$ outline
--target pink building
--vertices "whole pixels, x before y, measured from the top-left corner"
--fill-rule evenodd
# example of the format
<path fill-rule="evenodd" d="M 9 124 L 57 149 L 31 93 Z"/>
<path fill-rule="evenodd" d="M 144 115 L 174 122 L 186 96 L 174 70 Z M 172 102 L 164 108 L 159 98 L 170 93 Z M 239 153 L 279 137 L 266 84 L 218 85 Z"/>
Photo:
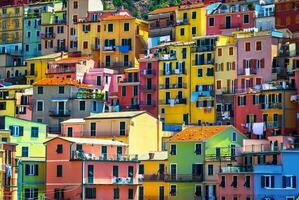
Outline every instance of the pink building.
<path fill-rule="evenodd" d="M 49 66 L 47 72 L 47 77 L 50 78 L 70 78 L 81 81 L 82 83 L 85 73 L 86 73 L 93 69 L 95 64 L 94 60 L 88 57 L 70 57 L 68 58 L 64 58 L 57 61 L 49 62 Z"/>
<path fill-rule="evenodd" d="M 268 34 L 258 34 L 256 35 L 251 35 L 250 37 L 244 36 L 246 37 L 239 37 L 237 41 L 237 53 L 238 57 L 237 60 L 237 74 L 238 72 L 237 89 L 236 87 L 237 92 L 245 91 L 249 88 L 252 88 L 265 82 L 268 82 L 277 78 L 272 75 L 272 68 L 273 58 L 277 56 L 278 38 L 275 38 Z"/>
<path fill-rule="evenodd" d="M 295 100 L 297 104 L 297 107 L 296 120 L 297 133 L 299 133 L 299 69 L 296 69 L 295 72 L 295 84 L 297 92 L 297 95 L 295 97 L 296 100 Z"/>
<path fill-rule="evenodd" d="M 121 142 L 115 141 L 95 139 L 63 137 L 56 137 L 46 142 L 46 197 L 49 199 L 112 199 L 126 200 L 131 199 L 138 200 L 138 163 L 137 156 L 132 156 L 126 155 L 127 145 Z"/>
<path fill-rule="evenodd" d="M 139 75 L 140 73 L 140 92 L 139 96 L 140 100 L 140 108 L 141 110 L 145 110 L 149 113 L 151 113 L 154 117 L 158 118 L 158 89 L 158 74 L 159 64 L 158 59 L 155 58 L 150 55 L 146 57 L 145 55 L 142 55 L 139 60 L 140 67 Z"/>
<path fill-rule="evenodd" d="M 11 5 L 23 5 L 28 3 L 28 0 L 1 0 L 0 3 L 0 7 Z M 30 1 L 33 3 L 37 1 L 38 0 L 33 0 L 35 1 Z"/>
<path fill-rule="evenodd" d="M 233 3 L 223 3 L 225 4 L 220 4 L 218 8 L 217 8 L 209 14 L 208 13 L 207 20 L 207 35 L 212 35 L 223 34 L 225 35 L 230 34 L 235 31 L 254 27 L 254 22 L 255 14 L 254 7 L 247 4 L 237 3 L 239 4 Z"/>

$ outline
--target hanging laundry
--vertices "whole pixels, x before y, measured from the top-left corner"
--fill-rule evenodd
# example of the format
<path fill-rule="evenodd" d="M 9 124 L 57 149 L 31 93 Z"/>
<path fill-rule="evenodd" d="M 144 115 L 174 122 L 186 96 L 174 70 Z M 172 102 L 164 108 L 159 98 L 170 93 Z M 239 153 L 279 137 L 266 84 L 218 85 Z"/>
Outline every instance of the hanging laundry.
<path fill-rule="evenodd" d="M 197 102 L 199 94 L 199 92 L 192 92 L 191 97 L 191 102 Z"/>
<path fill-rule="evenodd" d="M 255 135 L 263 135 L 264 129 L 264 123 L 263 122 L 259 122 L 257 123 L 253 123 L 252 130 Z"/>

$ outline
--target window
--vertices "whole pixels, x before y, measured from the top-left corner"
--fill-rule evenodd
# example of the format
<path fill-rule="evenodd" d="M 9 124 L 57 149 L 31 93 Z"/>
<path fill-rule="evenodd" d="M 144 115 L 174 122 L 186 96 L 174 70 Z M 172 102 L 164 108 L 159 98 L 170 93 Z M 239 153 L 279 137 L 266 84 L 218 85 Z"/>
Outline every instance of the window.
<path fill-rule="evenodd" d="M 43 94 L 43 89 L 45 89 L 41 86 L 38 86 L 37 91 L 38 94 Z"/>
<path fill-rule="evenodd" d="M 118 166 L 113 166 L 113 177 L 118 177 Z"/>
<path fill-rule="evenodd" d="M 124 122 L 120 122 L 120 135 L 126 135 L 126 123 Z"/>
<path fill-rule="evenodd" d="M 0 110 L 6 110 L 6 102 L 0 102 Z"/>
<path fill-rule="evenodd" d="M 73 7 L 74 9 L 78 9 L 78 2 L 76 1 L 73 2 Z"/>
<path fill-rule="evenodd" d="M 85 111 L 85 101 L 79 101 L 79 110 L 81 111 Z"/>
<path fill-rule="evenodd" d="M 128 188 L 128 199 L 133 199 L 134 197 L 134 190 L 130 188 L 129 190 Z"/>
<path fill-rule="evenodd" d="M 56 151 L 58 154 L 63 153 L 63 145 L 62 144 L 58 144 L 56 150 Z"/>
<path fill-rule="evenodd" d="M 216 83 L 216 87 L 219 91 L 222 87 L 221 86 L 221 80 L 217 80 Z"/>
<path fill-rule="evenodd" d="M 176 196 L 177 190 L 177 189 L 176 185 L 171 185 L 170 188 L 170 195 L 172 196 Z"/>
<path fill-rule="evenodd" d="M 31 199 L 38 199 L 38 189 L 36 188 L 25 188 L 25 198 L 26 200 Z"/>
<path fill-rule="evenodd" d="M 113 24 L 108 24 L 108 32 L 113 32 Z"/>
<path fill-rule="evenodd" d="M 28 157 L 29 153 L 29 147 L 22 147 L 22 157 Z"/>
<path fill-rule="evenodd" d="M 202 194 L 201 190 L 202 192 L 201 187 L 200 185 L 196 185 L 195 188 L 195 193 L 194 193 L 196 197 L 200 197 Z"/>
<path fill-rule="evenodd" d="M 222 56 L 222 48 L 218 48 L 217 53 L 218 51 L 218 56 Z"/>
<path fill-rule="evenodd" d="M 101 81 L 101 76 L 97 76 L 97 85 L 100 86 L 101 86 L 102 80 Z"/>
<path fill-rule="evenodd" d="M 28 176 L 38 176 L 38 164 L 25 164 L 25 175 Z"/>
<path fill-rule="evenodd" d="M 215 24 L 215 19 L 213 18 L 209 18 L 209 26 L 214 26 Z"/>
<path fill-rule="evenodd" d="M 37 127 L 31 127 L 31 137 L 36 138 L 38 138 L 39 132 L 39 128 Z"/>
<path fill-rule="evenodd" d="M 59 86 L 59 94 L 64 94 L 64 86 Z"/>
<path fill-rule="evenodd" d="M 54 192 L 54 198 L 55 200 L 64 199 L 64 189 L 55 189 Z"/>
<path fill-rule="evenodd" d="M 37 111 L 43 111 L 43 101 L 37 101 Z"/>
<path fill-rule="evenodd" d="M 287 195 L 286 200 L 295 200 L 295 197 L 293 196 L 288 196 Z"/>
<path fill-rule="evenodd" d="M 73 22 L 76 23 L 77 23 L 78 19 L 78 16 L 77 15 L 73 15 Z"/>
<path fill-rule="evenodd" d="M 234 132 L 232 134 L 232 141 L 235 142 L 237 141 L 237 134 L 238 133 Z"/>
<path fill-rule="evenodd" d="M 229 47 L 229 55 L 233 55 L 233 47 Z"/>
<path fill-rule="evenodd" d="M 184 36 L 185 33 L 184 28 L 181 28 L 180 31 L 180 35 L 183 36 Z"/>
<path fill-rule="evenodd" d="M 126 86 L 122 86 L 121 92 L 122 90 L 122 96 L 126 96 Z"/>
<path fill-rule="evenodd" d="M 90 126 L 90 135 L 92 136 L 96 136 L 96 123 L 91 123 Z"/>
<path fill-rule="evenodd" d="M 100 32 L 101 30 L 101 26 L 99 25 L 97 25 L 97 32 Z"/>
<path fill-rule="evenodd" d="M 209 164 L 208 167 L 208 175 L 211 176 L 213 175 L 213 164 Z"/>
<path fill-rule="evenodd" d="M 196 35 L 196 27 L 192 27 L 192 35 Z"/>
<path fill-rule="evenodd" d="M 9 126 L 9 129 L 12 136 L 16 137 L 23 136 L 24 128 L 23 126 L 11 126 L 13 125 Z"/>
<path fill-rule="evenodd" d="M 73 135 L 73 128 L 72 127 L 68 127 L 67 130 L 67 135 L 68 137 L 72 137 Z"/>
<path fill-rule="evenodd" d="M 88 41 L 84 41 L 83 44 L 83 49 L 88 49 Z"/>
<path fill-rule="evenodd" d="M 261 51 L 262 49 L 262 45 L 261 41 L 257 41 L 256 44 L 256 51 Z"/>
<path fill-rule="evenodd" d="M 96 188 L 85 188 L 85 198 L 90 199 L 96 199 Z"/>
<path fill-rule="evenodd" d="M 195 10 L 193 13 L 192 11 L 192 19 L 196 19 L 196 14 L 197 14 Z"/>
<path fill-rule="evenodd" d="M 221 176 L 221 180 L 220 187 L 221 187 L 225 188 L 226 184 L 226 177 L 225 176 Z"/>
<path fill-rule="evenodd" d="M 170 150 L 170 154 L 172 155 L 176 155 L 177 151 L 176 150 L 176 145 L 175 144 L 171 144 L 170 147 L 171 147 Z"/>
<path fill-rule="evenodd" d="M 251 181 L 250 176 L 245 176 L 245 181 L 244 186 L 248 188 L 252 187 L 249 185 L 251 185 Z"/>
<path fill-rule="evenodd" d="M 283 176 L 283 188 L 296 188 L 296 176 Z"/>
<path fill-rule="evenodd" d="M 247 14 L 246 13 L 243 17 L 243 23 L 245 24 L 249 23 L 249 15 Z"/>
<path fill-rule="evenodd" d="M 27 37 L 30 38 L 31 36 L 31 32 L 27 32 Z"/>
<path fill-rule="evenodd" d="M 261 176 L 261 187 L 264 188 L 274 188 L 274 184 L 275 186 L 274 181 L 275 181 L 274 176 L 271 176 L 267 175 L 265 176 Z"/>
<path fill-rule="evenodd" d="M 62 165 L 57 165 L 57 171 L 56 176 L 58 177 L 62 177 Z"/>
<path fill-rule="evenodd" d="M 28 52 L 29 50 L 29 45 L 26 44 L 25 47 L 25 51 Z"/>
<path fill-rule="evenodd" d="M 238 184 L 238 176 L 233 176 L 233 178 L 231 186 L 235 188 L 237 188 Z"/>
<path fill-rule="evenodd" d="M 246 52 L 250 51 L 250 44 L 251 43 L 247 42 L 245 44 L 245 51 L 248 51 Z"/>
<path fill-rule="evenodd" d="M 246 96 L 238 96 L 238 105 L 241 106 L 246 105 Z"/>
<path fill-rule="evenodd" d="M 203 70 L 201 69 L 196 70 L 198 71 L 198 77 L 202 77 Z"/>
<path fill-rule="evenodd" d="M 202 149 L 201 144 L 195 144 L 195 151 L 196 155 L 201 155 L 202 151 L 201 153 Z"/>
<path fill-rule="evenodd" d="M 143 186 L 139 186 L 139 200 L 144 200 L 144 187 Z"/>
<path fill-rule="evenodd" d="M 63 33 L 64 33 L 64 26 L 57 26 L 57 32 L 58 34 Z"/>
<path fill-rule="evenodd" d="M 120 197 L 120 195 L 119 188 L 114 188 L 114 199 L 119 199 Z"/>
<path fill-rule="evenodd" d="M 124 31 L 129 31 L 129 23 L 124 23 Z"/>

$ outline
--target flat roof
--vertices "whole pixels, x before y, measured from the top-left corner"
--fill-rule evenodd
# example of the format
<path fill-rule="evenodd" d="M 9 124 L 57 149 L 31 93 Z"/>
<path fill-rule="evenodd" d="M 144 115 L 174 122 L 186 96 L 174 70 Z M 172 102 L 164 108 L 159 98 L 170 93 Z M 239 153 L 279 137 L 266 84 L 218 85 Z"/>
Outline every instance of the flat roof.
<path fill-rule="evenodd" d="M 142 114 L 147 113 L 144 111 L 129 111 L 125 112 L 116 112 L 100 113 L 92 115 L 89 116 L 84 119 L 104 119 L 121 118 L 132 118 Z"/>

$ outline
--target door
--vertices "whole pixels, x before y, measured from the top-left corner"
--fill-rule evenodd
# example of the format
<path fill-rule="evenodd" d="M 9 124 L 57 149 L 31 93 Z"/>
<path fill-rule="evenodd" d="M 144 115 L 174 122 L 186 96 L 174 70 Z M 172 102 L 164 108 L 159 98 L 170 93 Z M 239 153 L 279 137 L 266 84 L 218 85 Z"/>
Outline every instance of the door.
<path fill-rule="evenodd" d="M 166 99 L 166 104 L 169 104 L 170 96 L 170 92 L 166 92 L 166 97 L 165 101 Z"/>
<path fill-rule="evenodd" d="M 226 18 L 225 22 L 226 28 L 227 29 L 231 28 L 231 16 L 226 16 L 225 20 Z"/>
<path fill-rule="evenodd" d="M 185 125 L 188 125 L 189 120 L 188 117 L 189 119 L 188 114 L 184 114 L 183 117 L 183 123 L 184 121 Z"/>
<path fill-rule="evenodd" d="M 128 166 L 128 177 L 133 178 L 134 174 L 134 167 L 132 166 Z"/>
<path fill-rule="evenodd" d="M 203 173 L 203 165 L 201 164 L 192 164 L 192 176 L 193 180 L 198 180 L 199 182 L 201 178 Z"/>
<path fill-rule="evenodd" d="M 94 181 L 94 166 L 92 165 L 88 165 L 88 183 L 93 183 Z"/>
<path fill-rule="evenodd" d="M 165 88 L 168 89 L 170 85 L 170 79 L 169 78 L 165 78 Z"/>
<path fill-rule="evenodd" d="M 177 168 L 176 164 L 171 164 L 170 166 L 170 170 L 171 180 L 176 180 Z"/>
<path fill-rule="evenodd" d="M 102 146 L 101 149 L 102 154 L 101 154 L 103 159 L 106 160 L 107 158 L 107 146 Z"/>
<path fill-rule="evenodd" d="M 60 115 L 64 115 L 65 111 L 65 102 L 58 102 L 58 114 Z"/>
<path fill-rule="evenodd" d="M 164 200 L 164 186 L 160 186 L 159 189 L 159 200 Z"/>
<path fill-rule="evenodd" d="M 153 79 L 149 78 L 147 80 L 147 90 L 153 89 L 152 88 L 152 80 Z"/>

